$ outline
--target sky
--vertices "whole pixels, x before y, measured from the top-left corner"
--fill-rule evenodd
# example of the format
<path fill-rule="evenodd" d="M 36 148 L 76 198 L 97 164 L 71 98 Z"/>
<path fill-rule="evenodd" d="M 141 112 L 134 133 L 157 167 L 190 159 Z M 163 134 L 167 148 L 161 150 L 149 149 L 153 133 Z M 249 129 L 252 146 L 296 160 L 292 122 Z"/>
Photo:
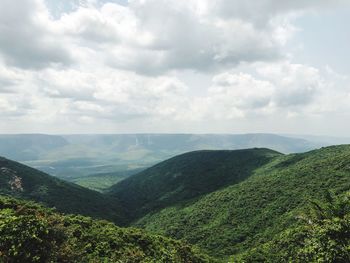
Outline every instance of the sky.
<path fill-rule="evenodd" d="M 348 136 L 350 128 L 350 27 L 350 0 L 342 0 L 174 0 L 0 0 L 0 133 L 48 133 L 52 134 L 97 133 L 288 133 L 341 136 Z"/>

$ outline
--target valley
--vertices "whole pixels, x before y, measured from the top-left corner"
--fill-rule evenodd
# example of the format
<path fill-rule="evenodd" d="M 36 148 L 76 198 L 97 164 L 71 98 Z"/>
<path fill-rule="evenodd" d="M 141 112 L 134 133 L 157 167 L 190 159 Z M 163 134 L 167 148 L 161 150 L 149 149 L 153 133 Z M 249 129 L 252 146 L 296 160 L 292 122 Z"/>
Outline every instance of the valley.
<path fill-rule="evenodd" d="M 56 177 L 79 184 L 92 189 L 101 191 L 105 190 L 126 175 L 130 175 L 172 157 L 186 152 L 205 149 L 210 150 L 230 150 L 250 148 L 254 147 L 269 148 L 283 153 L 302 152 L 329 145 L 328 141 L 312 140 L 269 134 L 238 134 L 234 135 L 226 134 L 104 134 L 56 135 L 34 134 L 15 134 L 11 135 L 0 135 L 0 155 L 13 160 L 18 161 Z"/>
<path fill-rule="evenodd" d="M 309 238 L 318 238 L 319 232 L 315 233 L 300 218 L 316 216 L 310 212 L 313 204 L 318 204 L 315 209 L 331 209 L 329 195 L 335 200 L 345 200 L 343 205 L 337 208 L 337 212 L 329 212 L 328 216 L 329 220 L 336 220 L 336 213 L 343 214 L 339 219 L 344 221 L 344 231 L 350 231 L 346 226 L 350 217 L 350 203 L 344 199 L 350 190 L 350 145 L 340 145 L 327 147 L 302 153 L 285 154 L 265 148 L 256 148 L 240 150 L 211 150 L 193 151 L 173 157 L 144 170 L 137 171 L 133 174 L 114 174 L 119 178 L 115 183 L 111 181 L 99 189 L 103 194 L 66 182 L 5 158 L 1 158 L 0 183 L 0 191 L 1 195 L 40 203 L 48 207 L 54 207 L 60 212 L 78 215 L 82 214 L 98 219 L 106 219 L 128 231 L 137 228 L 154 237 L 159 235 L 186 243 L 199 249 L 198 259 L 191 261 L 187 261 L 173 254 L 169 262 L 270 262 L 273 258 L 288 261 L 293 258 L 293 253 L 297 253 L 300 259 L 305 258 L 304 246 L 308 246 Z M 350 239 L 346 236 L 336 240 L 331 236 L 326 236 L 330 241 L 350 245 Z M 312 250 L 307 256 L 315 260 L 323 256 Z M 109 178 L 110 174 L 90 175 L 95 181 L 99 178 Z M 116 252 L 109 246 L 107 258 L 114 258 Z M 324 230 L 324 221 L 314 221 L 319 223 L 315 229 Z M 142 258 L 147 258 L 149 247 L 144 247 L 147 251 L 142 252 Z M 94 231 L 91 227 L 84 230 L 89 235 Z M 295 241 L 296 235 L 300 235 L 299 242 Z M 281 248 L 281 242 L 285 242 L 286 247 Z M 345 249 L 340 244 L 335 249 Z M 319 249 L 328 250 L 321 244 Z M 120 257 L 130 257 L 121 253 Z"/>

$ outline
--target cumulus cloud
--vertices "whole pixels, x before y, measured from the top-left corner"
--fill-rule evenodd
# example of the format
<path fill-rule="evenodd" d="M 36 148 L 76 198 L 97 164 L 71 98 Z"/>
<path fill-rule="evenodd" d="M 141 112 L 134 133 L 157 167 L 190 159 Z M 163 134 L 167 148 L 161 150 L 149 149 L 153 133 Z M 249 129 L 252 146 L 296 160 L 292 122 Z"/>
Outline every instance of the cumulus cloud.
<path fill-rule="evenodd" d="M 61 100 L 65 101 L 65 109 L 61 113 L 69 115 L 70 114 L 76 115 L 80 114 L 90 116 L 94 118 L 104 118 L 112 120 L 126 120 L 132 118 L 159 116 L 172 116 L 176 115 L 186 99 L 188 87 L 182 82 L 176 78 L 172 77 L 152 77 L 140 76 L 134 73 L 123 71 L 117 71 L 113 69 L 105 69 L 92 72 L 82 72 L 74 70 L 49 70 L 38 73 L 34 80 L 34 85 L 38 86 L 41 94 L 52 99 Z"/>
<path fill-rule="evenodd" d="M 276 104 L 281 107 L 295 107 L 301 105 L 308 105 L 320 91 L 324 85 L 324 81 L 320 74 L 319 70 L 313 67 L 285 62 L 283 63 L 265 65 L 257 68 L 257 72 L 266 79 L 272 82 L 277 87 L 275 97 Z"/>
<path fill-rule="evenodd" d="M 0 118 L 7 120 L 18 118 L 18 123 L 39 123 L 56 127 L 69 122 L 75 125 L 86 125 L 113 128 L 121 123 L 148 123 L 160 129 L 164 123 L 188 123 L 218 121 L 226 122 L 244 120 L 255 120 L 280 115 L 293 117 L 329 113 L 349 109 L 349 80 L 331 70 L 305 65 L 290 61 L 288 42 L 298 31 L 293 20 L 307 11 L 346 4 L 345 0 L 330 1 L 326 0 L 292 1 L 262 0 L 258 1 L 190 0 L 185 1 L 167 0 L 131 0 L 123 6 L 115 1 L 80 0 L 58 2 L 50 0 L 51 12 L 42 0 L 2 0 L 0 4 Z M 201 87 L 193 87 L 182 74 L 190 74 L 192 78 L 205 75 L 205 79 L 213 79 Z M 57 6 L 62 4 L 61 12 L 52 12 L 53 3 Z"/>
<path fill-rule="evenodd" d="M 56 64 L 69 64 L 71 61 L 70 52 L 61 45 L 60 36 L 54 35 L 56 34 L 49 29 L 50 21 L 49 15 L 43 2 L 39 0 L 22 0 L 24 1 L 2 0 L 0 4 L 0 54 L 7 63 L 21 68 L 41 68 L 49 66 L 53 63 Z"/>
<path fill-rule="evenodd" d="M 42 0 L 30 0 L 16 1 L 5 0 L 0 2 L 0 52 L 8 64 L 24 68 L 44 68 L 57 64 L 66 66 L 74 62 L 81 63 L 80 58 L 93 54 L 104 62 L 118 69 L 124 69 L 144 74 L 162 74 L 170 70 L 189 69 L 200 71 L 208 71 L 238 64 L 243 62 L 267 61 L 283 57 L 281 50 L 287 39 L 293 35 L 295 29 L 290 22 L 290 14 L 327 5 L 328 1 L 282 1 L 270 0 L 254 1 L 192 0 L 186 1 L 166 0 L 131 0 L 125 6 L 114 2 L 84 1 L 70 12 L 62 13 L 56 20 L 50 13 Z"/>
<path fill-rule="evenodd" d="M 211 70 L 224 65 L 234 65 L 244 61 L 268 60 L 279 57 L 280 42 L 276 36 L 274 27 L 257 28 L 249 20 L 220 18 L 201 13 L 190 3 L 179 1 L 161 1 L 149 0 L 147 1 L 130 1 L 128 6 L 123 6 L 116 4 L 108 3 L 99 8 L 81 8 L 74 12 L 62 17 L 58 23 L 65 34 L 69 34 L 77 39 L 82 39 L 95 43 L 95 48 L 101 50 L 106 62 L 113 67 L 135 71 L 144 74 L 160 74 L 169 70 L 178 69 Z"/>
<path fill-rule="evenodd" d="M 346 95 L 344 88 L 338 87 L 339 83 L 334 76 L 324 77 L 320 70 L 313 67 L 293 63 L 286 61 L 274 63 L 257 63 L 251 66 L 251 74 L 244 73 L 233 70 L 219 74 L 213 77 L 212 84 L 208 91 L 207 95 L 195 99 L 191 108 L 196 118 L 231 119 L 235 119 L 255 117 L 272 116 L 275 114 L 283 114 L 286 116 L 299 116 L 301 112 L 306 115 L 309 114 L 316 114 L 322 107 L 326 112 L 325 105 L 333 104 L 336 97 Z M 328 107 L 328 111 L 332 110 Z"/>
<path fill-rule="evenodd" d="M 8 68 L 2 67 L 0 65 L 0 94 L 3 93 L 12 93 L 16 92 L 16 85 L 19 81 L 21 77 L 18 73 L 12 70 L 6 69 Z"/>
<path fill-rule="evenodd" d="M 250 0 L 245 1 L 235 0 L 228 1 L 224 0 L 215 0 L 211 1 L 207 0 L 203 1 L 199 0 L 192 0 L 198 4 L 206 7 L 204 9 L 207 14 L 214 14 L 219 17 L 224 17 L 228 19 L 233 18 L 238 18 L 250 21 L 259 27 L 268 26 L 272 19 L 277 16 L 285 16 L 291 14 L 324 8 L 333 8 L 337 6 L 349 5 L 348 4 L 347 0 L 337 0 L 333 1 L 323 0 L 310 0 L 306 1 L 302 0 L 287 0 L 283 1 L 273 0 L 262 0 L 258 1 Z M 200 2 L 206 2 L 204 4 Z"/>
<path fill-rule="evenodd" d="M 282 1 L 271 0 L 255 1 L 191 0 L 187 1 L 163 0 L 133 0 L 126 6 L 113 3 L 84 7 L 62 17 L 59 23 L 65 33 L 90 42 L 95 43 L 94 48 L 101 50 L 100 56 L 104 57 L 106 63 L 116 68 L 130 70 L 145 74 L 161 74 L 169 70 L 190 69 L 201 71 L 213 70 L 228 66 L 237 65 L 242 62 L 268 61 L 284 57 L 281 50 L 286 42 L 296 31 L 290 21 L 298 12 L 328 6 L 329 1 Z M 340 0 L 339 3 L 346 3 Z"/>
<path fill-rule="evenodd" d="M 9 118 L 17 118 L 22 116 L 26 116 L 30 111 L 32 109 L 32 105 L 31 104 L 25 96 L 20 95 L 16 94 L 17 95 L 11 94 L 2 94 L 2 96 L 0 96 L 0 118 L 3 122 Z"/>

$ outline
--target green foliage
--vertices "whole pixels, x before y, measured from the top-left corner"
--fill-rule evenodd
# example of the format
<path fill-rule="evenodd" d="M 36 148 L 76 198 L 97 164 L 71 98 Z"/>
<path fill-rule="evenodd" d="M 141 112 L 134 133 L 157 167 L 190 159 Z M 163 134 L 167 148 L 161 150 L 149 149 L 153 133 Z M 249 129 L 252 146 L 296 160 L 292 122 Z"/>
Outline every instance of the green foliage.
<path fill-rule="evenodd" d="M 133 224 L 146 229 L 146 230 L 179 239 L 184 239 L 208 251 L 213 255 L 223 258 L 233 255 L 237 255 L 252 248 L 256 248 L 261 244 L 266 244 L 287 229 L 290 229 L 297 224 L 296 216 L 300 215 L 308 206 L 308 199 L 322 199 L 322 193 L 326 188 L 337 193 L 342 193 L 350 190 L 350 146 L 335 146 L 321 149 L 302 154 L 296 154 L 281 156 L 273 159 L 268 163 L 251 170 L 251 174 L 243 181 L 237 184 L 233 184 L 214 192 L 167 207 L 159 211 L 154 210 Z M 304 232 L 288 230 L 284 235 L 302 239 Z M 294 250 L 290 248 L 285 253 Z M 208 174 L 202 174 L 204 178 Z M 258 251 L 255 256 L 259 255 Z"/>
<path fill-rule="evenodd" d="M 37 170 L 13 161 L 0 157 L 0 194 L 31 200 L 42 203 L 50 207 L 56 207 L 60 212 L 80 214 L 89 216 L 111 220 L 119 224 L 123 224 L 125 220 L 125 216 L 121 207 L 118 201 L 94 191 L 82 187 L 74 184 L 65 182 Z"/>
<path fill-rule="evenodd" d="M 142 230 L 132 228 L 124 229 L 106 221 L 98 221 L 78 215 L 65 216 L 32 203 L 0 197 L 0 258 L 7 262 L 212 262 L 213 260 L 185 243 L 170 238 L 174 238 L 197 245 L 200 249 L 226 262 L 350 262 L 350 204 L 347 193 L 350 189 L 350 146 L 344 145 L 324 148 L 301 154 L 282 155 L 268 149 L 257 149 L 233 151 L 198 151 L 175 157 L 122 181 L 112 188 L 108 196 L 55 179 L 37 171 L 5 159 L 0 159 L 0 191 L 9 195 L 40 201 L 61 211 L 90 214 L 96 217 L 111 217 L 119 223 L 124 217 L 135 226 L 157 234 L 148 234 Z M 131 214 L 122 213 L 117 197 Z M 323 194 L 326 189 L 335 194 Z M 16 181 L 21 177 L 21 185 Z"/>
<path fill-rule="evenodd" d="M 141 230 L 131 228 L 129 229 L 120 228 L 106 221 L 98 221 L 87 217 L 70 215 L 61 215 L 52 210 L 28 202 L 15 200 L 10 198 L 0 197 L 0 260 L 7 262 L 128 262 L 132 263 L 137 262 L 215 262 L 190 246 L 184 243 L 156 235 L 150 235 Z"/>
<path fill-rule="evenodd" d="M 298 217 L 299 220 L 298 225 L 284 231 L 269 242 L 247 251 L 238 256 L 231 258 L 233 262 L 322 262 L 350 262 L 350 204 L 349 195 L 336 197 L 327 194 L 324 201 L 315 200 L 311 202 L 310 207 L 304 215 Z"/>
<path fill-rule="evenodd" d="M 152 167 L 136 175 L 130 177 L 122 181 L 111 188 L 110 194 L 123 202 L 124 207 L 130 210 L 131 220 L 136 219 L 145 215 L 149 212 L 153 212 L 165 207 L 177 204 L 206 194 L 231 185 L 238 183 L 251 175 L 254 170 L 270 161 L 281 154 L 271 150 L 265 149 L 251 149 L 247 150 L 225 151 L 200 151 L 192 152 L 177 156 Z"/>

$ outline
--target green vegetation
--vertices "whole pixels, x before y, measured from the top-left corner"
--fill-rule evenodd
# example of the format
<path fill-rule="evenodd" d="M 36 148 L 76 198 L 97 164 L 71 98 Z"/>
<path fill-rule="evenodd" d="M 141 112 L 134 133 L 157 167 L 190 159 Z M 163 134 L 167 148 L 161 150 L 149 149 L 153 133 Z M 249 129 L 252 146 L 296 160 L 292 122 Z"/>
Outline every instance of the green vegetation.
<path fill-rule="evenodd" d="M 151 232 L 157 233 L 178 239 L 183 239 L 206 250 L 212 255 L 222 258 L 226 258 L 232 255 L 238 255 L 250 249 L 270 241 L 288 229 L 297 224 L 296 217 L 305 211 L 310 199 L 322 199 L 322 192 L 326 189 L 339 193 L 344 193 L 350 189 L 350 146 L 334 146 L 302 154 L 298 154 L 275 156 L 271 161 L 251 170 L 251 176 L 247 175 L 245 180 L 225 187 L 214 192 L 176 203 L 160 210 L 156 209 L 150 212 L 145 216 L 133 223 L 135 226 L 142 227 Z M 167 174 L 164 166 L 163 176 Z M 126 180 L 130 182 L 135 176 Z M 149 184 L 147 188 L 153 188 Z M 162 180 L 161 176 L 158 181 Z"/>
<path fill-rule="evenodd" d="M 312 201 L 309 208 L 304 215 L 298 217 L 299 221 L 297 225 L 284 231 L 271 241 L 251 249 L 240 255 L 231 259 L 232 262 L 304 262 L 350 262 L 350 206 L 349 193 L 335 197 L 327 193 L 326 197 L 324 201 Z"/>
<path fill-rule="evenodd" d="M 106 173 L 94 174 L 86 176 L 75 178 L 71 181 L 83 187 L 85 187 L 96 191 L 103 192 L 110 188 L 110 187 L 132 175 L 142 171 L 142 169 L 130 169 L 132 170 L 119 171 L 111 173 Z"/>
<path fill-rule="evenodd" d="M 12 262 L 182 262 L 209 262 L 213 261 L 199 251 L 204 251 L 221 262 L 350 262 L 350 145 L 328 147 L 306 153 L 285 155 L 268 149 L 253 149 L 230 151 L 197 151 L 177 156 L 129 177 L 112 186 L 107 193 L 103 194 L 51 177 L 43 173 L 7 159 L 0 158 L 0 193 L 26 199 L 35 200 L 64 212 L 85 214 L 93 217 L 110 219 L 119 224 L 125 224 L 144 229 L 120 228 L 106 221 L 98 221 L 78 215 L 61 215 L 52 210 L 24 201 L 18 201 L 4 197 L 0 197 L 0 258 Z M 90 183 L 96 180 L 110 176 L 110 174 L 91 176 Z M 185 243 L 199 247 L 193 248 Z"/>
<path fill-rule="evenodd" d="M 0 194 L 3 194 L 25 199 L 36 201 L 44 204 L 50 207 L 56 207 L 59 211 L 67 213 L 72 213 L 85 215 L 103 219 L 107 219 L 119 224 L 123 224 L 125 220 L 125 216 L 121 207 L 118 201 L 94 191 L 84 188 L 74 184 L 65 182 L 34 169 L 16 162 L 0 157 Z"/>
<path fill-rule="evenodd" d="M 192 152 L 177 156 L 152 167 L 134 176 L 129 177 L 111 188 L 110 195 L 122 201 L 122 203 L 129 211 L 132 220 L 143 216 L 149 212 L 159 210 L 159 209 L 192 199 L 231 185 L 241 182 L 251 175 L 254 170 L 267 163 L 281 154 L 274 151 L 266 149 L 251 149 L 249 150 L 223 151 L 202 151 Z"/>
<path fill-rule="evenodd" d="M 133 263 L 142 262 L 162 262 L 187 263 L 214 262 L 211 259 L 185 243 L 155 235 L 150 235 L 141 230 L 131 228 L 126 230 L 106 221 L 99 221 L 86 217 L 74 215 L 61 215 L 50 209 L 42 207 L 30 202 L 20 201 L 0 196 L 0 262 L 117 262 Z"/>

